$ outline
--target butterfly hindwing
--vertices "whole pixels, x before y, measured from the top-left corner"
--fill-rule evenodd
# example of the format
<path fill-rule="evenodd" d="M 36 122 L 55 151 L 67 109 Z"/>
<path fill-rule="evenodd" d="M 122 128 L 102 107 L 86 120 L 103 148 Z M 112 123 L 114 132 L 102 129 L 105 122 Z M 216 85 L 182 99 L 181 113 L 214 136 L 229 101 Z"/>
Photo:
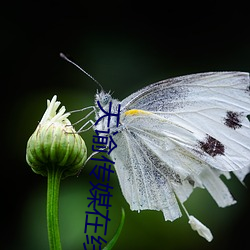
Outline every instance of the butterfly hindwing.
<path fill-rule="evenodd" d="M 124 131 L 116 135 L 116 143 L 121 146 L 112 152 L 111 156 L 114 160 L 116 162 L 115 167 L 119 180 L 123 194 L 130 206 L 132 210 L 138 210 L 138 211 L 147 209 L 156 210 L 162 210 L 166 219 L 173 221 L 181 215 L 177 201 L 173 190 L 169 181 L 169 177 L 160 174 L 155 165 L 159 163 L 152 150 L 146 147 L 138 136 L 131 131 Z M 127 150 L 123 150 L 126 146 Z M 164 171 L 168 171 L 166 167 Z"/>
<path fill-rule="evenodd" d="M 116 138 L 116 143 L 121 146 L 113 151 L 111 155 L 116 162 L 115 166 L 124 196 L 130 205 L 132 210 L 141 210 L 145 209 L 158 210 L 162 210 L 166 220 L 174 220 L 181 215 L 174 193 L 182 203 L 185 201 L 193 191 L 193 188 L 198 186 L 207 189 L 219 205 L 223 207 L 235 203 L 225 184 L 220 179 L 217 170 L 213 170 L 210 166 L 191 153 L 187 148 L 192 147 L 192 143 L 195 139 L 190 131 L 186 131 L 181 128 L 176 127 L 165 119 L 153 114 L 131 116 L 126 116 L 126 127 L 123 132 L 118 134 Z M 171 135 L 175 130 L 183 140 L 177 141 L 175 137 Z M 188 147 L 182 147 L 183 141 L 190 141 Z M 221 190 L 219 194 L 217 188 Z"/>

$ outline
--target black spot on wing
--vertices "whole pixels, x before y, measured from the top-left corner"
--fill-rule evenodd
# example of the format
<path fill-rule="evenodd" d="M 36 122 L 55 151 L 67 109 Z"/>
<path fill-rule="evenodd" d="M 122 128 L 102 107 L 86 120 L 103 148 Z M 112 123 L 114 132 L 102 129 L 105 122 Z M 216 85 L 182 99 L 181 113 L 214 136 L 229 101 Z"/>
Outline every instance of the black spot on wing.
<path fill-rule="evenodd" d="M 189 176 L 186 178 L 190 185 L 194 187 L 195 183 L 195 181 Z"/>
<path fill-rule="evenodd" d="M 227 111 L 226 117 L 224 119 L 224 124 L 230 128 L 234 129 L 234 130 L 239 128 L 242 127 L 241 122 L 242 113 L 230 111 Z"/>
<path fill-rule="evenodd" d="M 214 157 L 217 155 L 224 155 L 224 150 L 225 152 L 224 146 L 221 142 L 212 137 L 208 135 L 207 136 L 204 141 L 199 141 L 199 145 L 202 150 L 211 156 Z"/>

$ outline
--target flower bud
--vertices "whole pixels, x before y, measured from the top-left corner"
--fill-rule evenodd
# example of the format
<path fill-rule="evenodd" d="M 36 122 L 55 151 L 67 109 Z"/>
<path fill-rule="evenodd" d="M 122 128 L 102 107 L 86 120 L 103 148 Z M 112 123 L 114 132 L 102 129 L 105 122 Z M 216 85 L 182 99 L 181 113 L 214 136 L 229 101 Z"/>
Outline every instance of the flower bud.
<path fill-rule="evenodd" d="M 47 176 L 48 172 L 51 168 L 59 168 L 55 170 L 62 171 L 62 177 L 66 177 L 71 175 L 75 175 L 82 167 L 87 157 L 87 150 L 84 142 L 80 135 L 76 133 L 70 122 L 67 118 L 71 113 L 65 113 L 66 109 L 63 105 L 57 113 L 56 112 L 61 102 L 56 101 L 57 96 L 54 96 L 51 101 L 47 100 L 47 109 L 44 114 L 41 121 L 34 132 L 29 139 L 27 145 L 26 158 L 27 162 L 35 173 Z"/>

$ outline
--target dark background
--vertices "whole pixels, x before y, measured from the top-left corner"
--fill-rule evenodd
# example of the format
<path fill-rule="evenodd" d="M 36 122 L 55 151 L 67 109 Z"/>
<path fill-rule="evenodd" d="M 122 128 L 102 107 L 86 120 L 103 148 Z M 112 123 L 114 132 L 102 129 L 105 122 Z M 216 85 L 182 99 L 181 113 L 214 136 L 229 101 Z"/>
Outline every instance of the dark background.
<path fill-rule="evenodd" d="M 93 98 L 97 88 L 96 83 L 59 57 L 59 53 L 63 52 L 68 55 L 103 85 L 104 89 L 114 91 L 113 96 L 121 100 L 143 86 L 170 77 L 199 72 L 229 70 L 249 71 L 250 67 L 249 18 L 248 7 L 236 2 L 219 6 L 216 1 L 197 3 L 192 6 L 190 2 L 184 5 L 180 2 L 143 2 L 127 1 L 77 2 L 43 1 L 35 3 L 20 1 L 1 5 L 1 78 L 2 96 L 1 100 L 2 164 L 2 198 L 2 249 L 48 249 L 45 208 L 46 196 L 46 178 L 34 174 L 25 161 L 26 144 L 29 137 L 35 129 L 46 107 L 46 99 L 51 99 L 54 94 L 58 94 L 58 99 L 70 110 L 93 105 Z M 229 248 L 232 244 L 242 249 L 248 249 L 247 242 L 249 235 L 249 189 L 240 184 L 234 177 L 226 182 L 238 202 L 235 206 L 222 209 L 218 207 L 205 190 L 196 190 L 187 202 L 188 210 L 210 228 L 214 236 L 214 241 L 208 243 L 191 230 L 185 216 L 173 222 L 165 222 L 161 212 L 153 211 L 132 212 L 123 197 L 115 175 L 112 181 L 114 188 L 111 213 L 113 218 L 109 227 L 107 241 L 111 238 L 119 224 L 121 207 L 125 208 L 126 220 L 121 236 L 114 249 L 214 249 Z M 60 224 L 63 249 L 78 250 L 83 249 L 84 235 L 84 222 L 89 184 L 88 174 L 92 166 L 88 163 L 80 177 L 70 177 L 62 182 L 60 196 Z M 89 149 L 91 145 L 91 133 L 82 134 Z M 250 186 L 249 175 L 246 179 L 246 186 Z"/>

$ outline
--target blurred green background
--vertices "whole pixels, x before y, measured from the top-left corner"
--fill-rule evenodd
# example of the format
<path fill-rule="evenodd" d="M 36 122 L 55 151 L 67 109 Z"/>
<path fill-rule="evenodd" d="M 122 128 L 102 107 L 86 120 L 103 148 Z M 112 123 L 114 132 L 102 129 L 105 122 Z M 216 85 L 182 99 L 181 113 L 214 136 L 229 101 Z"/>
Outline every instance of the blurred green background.
<path fill-rule="evenodd" d="M 59 57 L 59 52 L 64 52 L 102 84 L 105 90 L 111 90 L 114 97 L 121 100 L 138 89 L 151 83 L 171 77 L 198 72 L 226 70 L 250 71 L 249 19 L 246 7 L 234 4 L 225 7 L 211 2 L 207 5 L 197 6 L 152 2 L 143 2 L 137 5 L 135 1 L 87 2 L 63 2 L 55 1 L 29 2 L 20 1 L 1 4 L 1 49 L 2 123 L 2 190 L 2 230 L 1 249 L 48 250 L 45 207 L 46 203 L 46 178 L 33 173 L 25 161 L 26 142 L 35 129 L 46 107 L 46 100 L 56 94 L 68 111 L 92 105 L 97 86 L 92 80 Z M 241 249 L 248 249 L 249 225 L 249 189 L 240 184 L 234 177 L 226 182 L 237 201 L 236 205 L 223 209 L 218 207 L 205 190 L 196 190 L 186 204 L 188 211 L 210 228 L 215 238 L 209 243 L 192 231 L 185 216 L 173 222 L 165 222 L 161 212 L 153 211 L 132 212 L 122 195 L 116 175 L 113 175 L 111 184 L 114 188 L 110 211 L 111 221 L 108 227 L 108 235 L 105 239 L 110 240 L 119 224 L 121 216 L 121 207 L 125 208 L 126 218 L 122 233 L 114 249 L 214 249 L 229 248 L 232 244 Z M 85 215 L 90 186 L 88 174 L 93 167 L 93 163 L 88 163 L 79 177 L 70 177 L 62 181 L 60 195 L 60 225 L 63 250 L 83 250 Z M 90 152 L 92 132 L 82 133 Z M 245 180 L 246 186 L 250 187 L 250 176 Z M 76 115 L 70 119 L 75 121 L 80 117 Z"/>

